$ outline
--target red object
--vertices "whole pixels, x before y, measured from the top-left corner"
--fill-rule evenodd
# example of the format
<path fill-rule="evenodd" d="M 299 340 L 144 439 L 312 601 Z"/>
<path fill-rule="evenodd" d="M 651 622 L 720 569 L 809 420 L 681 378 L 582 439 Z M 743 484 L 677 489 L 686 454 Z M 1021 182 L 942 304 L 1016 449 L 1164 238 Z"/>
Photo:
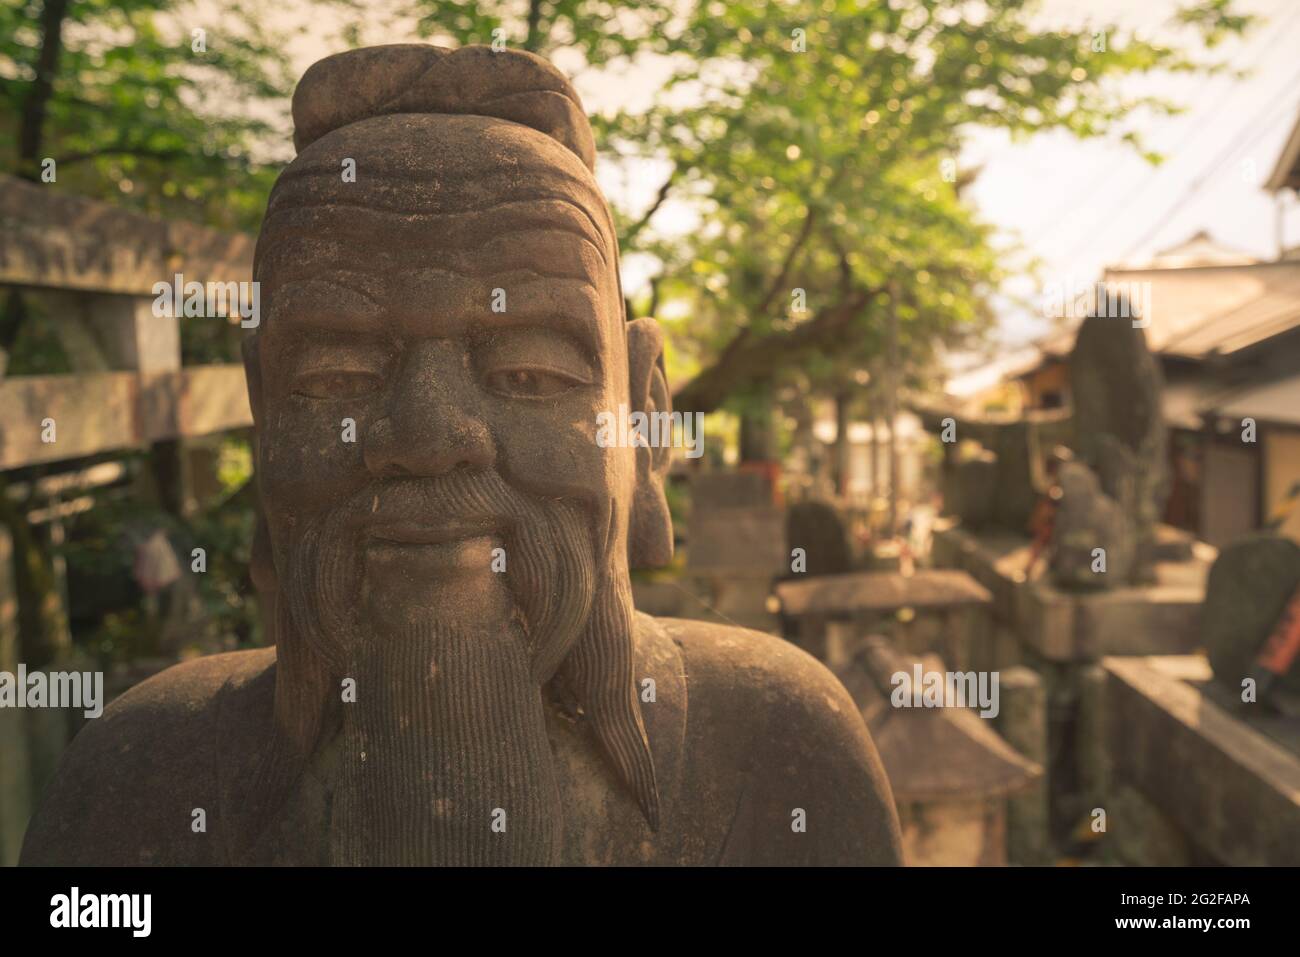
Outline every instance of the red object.
<path fill-rule="evenodd" d="M 1029 527 L 1032 538 L 1030 553 L 1024 572 L 1026 577 L 1030 577 L 1040 557 L 1050 544 L 1054 531 L 1055 516 L 1059 501 L 1050 493 L 1040 496 L 1031 515 Z"/>
<path fill-rule="evenodd" d="M 1279 678 L 1287 673 L 1300 653 L 1300 587 L 1298 587 L 1290 599 L 1280 618 L 1256 659 L 1256 663 Z"/>
<path fill-rule="evenodd" d="M 782 505 L 782 496 L 780 491 L 779 482 L 782 471 L 781 463 L 777 461 L 750 460 L 740 462 L 737 471 L 744 473 L 757 473 L 765 476 L 768 482 L 772 497 L 772 504 L 778 506 Z"/>

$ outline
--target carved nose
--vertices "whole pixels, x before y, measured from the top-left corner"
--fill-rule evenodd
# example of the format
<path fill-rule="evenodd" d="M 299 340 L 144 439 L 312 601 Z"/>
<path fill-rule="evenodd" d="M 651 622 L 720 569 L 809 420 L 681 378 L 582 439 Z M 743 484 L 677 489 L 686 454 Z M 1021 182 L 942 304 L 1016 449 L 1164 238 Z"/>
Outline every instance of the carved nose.
<path fill-rule="evenodd" d="M 414 345 L 402 364 L 391 396 L 388 414 L 374 423 L 368 431 L 364 452 L 366 468 L 377 477 L 412 477 L 440 475 L 460 467 L 490 468 L 496 458 L 491 434 L 478 412 L 477 391 L 469 369 L 457 359 L 458 351 L 429 344 Z"/>

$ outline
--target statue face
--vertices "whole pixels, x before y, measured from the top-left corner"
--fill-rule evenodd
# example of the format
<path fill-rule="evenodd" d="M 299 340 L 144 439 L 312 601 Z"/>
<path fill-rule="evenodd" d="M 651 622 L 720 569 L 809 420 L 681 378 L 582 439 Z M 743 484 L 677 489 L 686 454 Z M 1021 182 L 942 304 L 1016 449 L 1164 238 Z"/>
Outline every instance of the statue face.
<path fill-rule="evenodd" d="M 590 171 L 567 147 L 527 126 L 475 115 L 397 114 L 350 122 L 302 150 L 274 189 L 255 258 L 267 319 L 250 354 L 250 386 L 258 432 L 258 473 L 282 609 L 276 719 L 304 755 L 323 720 L 295 721 L 293 710 L 322 708 L 339 677 L 355 678 L 356 704 L 342 707 L 343 762 L 331 823 L 331 859 L 351 863 L 544 863 L 554 859 L 562 816 L 546 732 L 542 687 L 565 662 L 602 746 L 652 822 L 658 819 L 653 769 L 633 687 L 631 595 L 627 574 L 629 527 L 638 514 L 667 517 L 659 491 L 644 505 L 667 456 L 597 444 L 598 416 L 625 403 L 667 402 L 661 376 L 652 375 L 660 341 L 645 321 L 624 325 L 612 222 Z M 483 826 L 493 809 L 508 807 L 512 824 L 504 841 Z M 352 162 L 356 180 L 339 175 Z"/>
<path fill-rule="evenodd" d="M 409 117 L 384 117 L 351 126 L 298 158 L 286 203 L 273 201 L 259 252 L 259 275 L 270 310 L 261 353 L 260 477 L 274 543 L 283 549 L 292 529 L 333 508 L 359 507 L 350 526 L 364 570 L 367 611 L 393 625 L 422 613 L 488 612 L 506 602 L 511 538 L 523 516 L 501 515 L 429 492 L 451 475 L 483 474 L 534 500 L 572 502 L 584 514 L 593 551 L 621 548 L 633 476 L 632 451 L 597 445 L 597 414 L 628 400 L 627 352 L 613 256 L 575 159 L 532 130 L 476 117 L 437 117 L 442 144 L 462 131 L 480 170 L 462 181 L 450 170 L 433 204 L 422 204 L 416 188 L 406 193 L 401 214 L 383 207 L 406 184 L 374 144 L 411 134 Z M 343 183 L 333 154 L 364 151 L 377 158 L 359 160 L 358 183 Z M 549 164 L 554 188 L 542 190 L 517 174 L 529 162 Z M 484 205 L 483 184 L 496 179 L 496 202 Z M 335 144 L 346 133 L 357 142 Z"/>

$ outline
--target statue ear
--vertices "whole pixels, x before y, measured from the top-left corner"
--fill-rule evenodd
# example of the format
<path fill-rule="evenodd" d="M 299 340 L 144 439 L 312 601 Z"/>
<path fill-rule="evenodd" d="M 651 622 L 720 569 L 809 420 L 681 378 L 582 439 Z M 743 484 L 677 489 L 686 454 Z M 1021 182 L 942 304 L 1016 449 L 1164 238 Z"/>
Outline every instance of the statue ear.
<path fill-rule="evenodd" d="M 252 480 L 256 490 L 256 522 L 250 566 L 250 577 L 263 605 L 263 624 L 270 642 L 274 643 L 273 628 L 275 616 L 266 610 L 275 599 L 277 584 L 269 531 L 255 467 Z M 241 346 L 250 406 L 254 418 L 253 455 L 255 464 L 258 460 L 258 442 L 257 427 L 262 417 L 261 368 L 258 335 L 252 334 L 243 339 Z"/>
<path fill-rule="evenodd" d="M 261 416 L 262 384 L 259 335 L 255 332 L 243 338 L 241 342 L 241 351 L 246 378 L 246 382 L 250 407 L 256 429 Z"/>
<path fill-rule="evenodd" d="M 646 568 L 663 566 L 671 562 L 673 551 L 672 523 L 664 490 L 664 480 L 671 463 L 672 449 L 666 444 L 656 448 L 636 447 L 636 487 L 632 504 L 628 543 L 629 568 Z M 663 365 L 663 336 L 655 319 L 647 316 L 627 323 L 630 411 L 641 411 L 652 417 L 658 412 L 671 412 L 671 400 Z"/>

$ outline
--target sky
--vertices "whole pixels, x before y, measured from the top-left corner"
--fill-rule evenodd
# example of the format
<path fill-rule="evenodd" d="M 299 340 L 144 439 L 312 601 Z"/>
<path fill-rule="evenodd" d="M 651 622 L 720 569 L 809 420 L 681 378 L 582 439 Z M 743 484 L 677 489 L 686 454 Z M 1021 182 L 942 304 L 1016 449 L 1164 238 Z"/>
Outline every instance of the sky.
<path fill-rule="evenodd" d="M 1249 76 L 1161 75 L 1120 79 L 1124 93 L 1161 95 L 1187 108 L 1180 116 L 1133 118 L 1149 148 L 1166 156 L 1164 164 L 1154 167 L 1116 137 L 1081 141 L 1065 133 L 1043 133 L 1015 143 L 998 130 L 969 131 L 958 166 L 981 171 L 965 197 L 997 231 L 997 242 L 1009 250 L 1008 263 L 1040 262 L 1036 276 L 1023 273 L 1008 283 L 993 303 L 999 320 L 994 339 L 1001 351 L 1030 342 L 1051 328 L 1037 306 L 1042 283 L 1080 284 L 1098 278 L 1104 266 L 1139 262 L 1204 230 L 1222 244 L 1265 259 L 1277 255 L 1275 199 L 1261 189 L 1300 110 L 1300 0 L 1237 0 L 1240 10 L 1260 16 L 1262 22 L 1244 37 L 1205 51 L 1193 35 L 1169 23 L 1180 0 L 1043 0 L 1037 21 L 1045 30 L 1067 25 L 1098 29 L 1109 24 L 1183 46 L 1200 57 L 1228 62 L 1234 72 L 1249 69 Z M 581 72 L 574 82 L 589 111 L 647 107 L 672 66 L 665 57 L 645 57 L 608 73 Z M 629 211 L 647 207 L 663 180 L 667 166 L 650 161 L 620 168 L 605 163 L 597 173 L 612 203 Z M 342 46 L 331 39 L 327 18 L 288 48 L 298 71 Z M 665 233 L 686 233 L 699 227 L 692 209 L 668 201 L 655 216 L 653 227 Z M 649 264 L 628 256 L 623 262 L 625 290 L 634 295 L 649 273 Z M 1290 196 L 1284 221 L 1285 246 L 1300 245 L 1300 202 Z M 402 38 L 386 33 L 365 42 L 399 42 Z"/>
<path fill-rule="evenodd" d="M 1233 40 L 1201 55 L 1226 60 L 1236 69 L 1250 69 L 1249 77 L 1169 76 L 1125 81 L 1125 89 L 1158 93 L 1188 108 L 1180 116 L 1150 120 L 1138 125 L 1151 148 L 1166 155 L 1166 162 L 1154 168 L 1127 145 L 1110 140 L 1080 141 L 1065 133 L 1040 134 L 1023 143 L 1010 143 L 1005 135 L 982 131 L 970 137 L 960 162 L 983 167 L 967 196 L 985 220 L 998 226 L 1003 242 L 1017 241 L 1044 263 L 1041 282 L 1070 282 L 1096 279 L 1104 267 L 1143 261 L 1204 229 L 1219 243 L 1265 259 L 1277 255 L 1275 199 L 1259 187 L 1272 170 L 1284 141 L 1300 114 L 1300 0 L 1249 0 L 1241 8 L 1265 20 L 1240 40 Z M 1044 4 L 1044 18 L 1056 22 L 1090 23 L 1112 21 L 1168 39 L 1167 18 L 1178 5 L 1170 0 L 1061 0 Z M 1046 320 L 1006 302 L 1000 315 L 1002 342 L 1021 343 L 1046 331 Z M 1285 221 L 1286 246 L 1300 245 L 1300 205 L 1290 196 Z M 1008 285 L 1011 293 L 1034 295 L 1034 282 L 1022 281 Z"/>

